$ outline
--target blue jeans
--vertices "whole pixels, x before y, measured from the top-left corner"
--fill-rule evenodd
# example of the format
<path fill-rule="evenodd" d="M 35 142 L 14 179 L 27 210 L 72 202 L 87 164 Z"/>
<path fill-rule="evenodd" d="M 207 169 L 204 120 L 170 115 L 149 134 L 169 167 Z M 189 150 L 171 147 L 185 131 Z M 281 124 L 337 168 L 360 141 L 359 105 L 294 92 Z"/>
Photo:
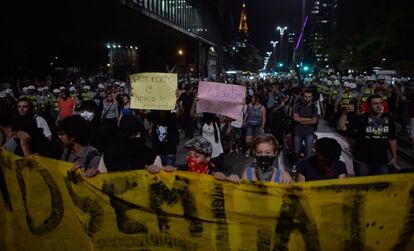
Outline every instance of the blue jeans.
<path fill-rule="evenodd" d="M 174 154 L 169 154 L 167 155 L 160 155 L 160 156 L 163 166 L 171 165 L 169 166 L 175 166 L 176 159 L 176 155 Z"/>
<path fill-rule="evenodd" d="M 305 158 L 308 158 L 312 156 L 312 149 L 314 137 L 313 133 L 312 135 L 302 136 L 295 135 L 294 138 L 294 152 L 298 157 L 302 144 L 303 140 L 305 140 Z"/>
<path fill-rule="evenodd" d="M 363 176 L 378 175 L 382 175 L 389 174 L 389 170 L 388 165 L 387 163 L 375 165 L 370 165 L 360 161 L 355 160 L 353 161 L 354 171 L 356 176 Z"/>

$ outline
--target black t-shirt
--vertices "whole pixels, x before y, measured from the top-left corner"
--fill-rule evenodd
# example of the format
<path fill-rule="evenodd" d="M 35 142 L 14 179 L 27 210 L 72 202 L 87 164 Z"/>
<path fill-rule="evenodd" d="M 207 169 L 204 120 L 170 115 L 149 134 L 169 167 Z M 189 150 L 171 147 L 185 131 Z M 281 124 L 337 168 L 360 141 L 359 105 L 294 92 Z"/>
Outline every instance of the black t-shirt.
<path fill-rule="evenodd" d="M 108 146 L 103 155 L 103 159 L 108 172 L 115 171 L 124 171 L 129 170 L 144 169 L 146 165 L 152 165 L 157 155 L 150 149 L 145 146 L 145 142 L 141 142 L 136 139 L 117 139 L 112 144 Z"/>
<path fill-rule="evenodd" d="M 192 93 L 188 94 L 185 92 L 180 95 L 179 100 L 180 101 L 182 102 L 183 110 L 184 108 L 184 113 L 188 113 L 187 114 L 191 112 L 191 109 L 194 102 L 194 95 Z"/>
<path fill-rule="evenodd" d="M 320 180 L 331 179 L 335 179 L 339 177 L 339 175 L 348 173 L 347 172 L 345 162 L 341 161 L 337 161 L 332 164 L 331 171 L 330 173 L 324 173 L 316 167 L 316 163 L 313 159 L 313 157 L 311 157 L 298 162 L 297 167 L 298 172 L 304 176 L 307 182 L 308 181 Z"/>
<path fill-rule="evenodd" d="M 317 118 L 318 115 L 316 106 L 313 104 L 309 105 L 305 105 L 302 100 L 299 104 L 294 107 L 294 113 L 296 113 L 302 118 Z M 315 125 L 311 124 L 306 124 L 296 123 L 295 128 L 295 134 L 299 136 L 304 136 L 313 135 L 315 130 Z"/>
<path fill-rule="evenodd" d="M 177 148 L 179 141 L 179 134 L 177 126 L 176 117 L 175 119 L 176 113 L 169 113 L 165 118 L 161 118 L 158 116 L 151 116 L 150 120 L 153 124 L 152 133 L 152 148 L 156 154 L 163 155 L 172 154 L 176 154 Z"/>
<path fill-rule="evenodd" d="M 353 147 L 353 155 L 354 159 L 365 163 L 371 165 L 383 164 L 387 163 L 387 151 L 389 144 L 389 140 L 393 140 L 396 139 L 396 130 L 394 122 L 388 114 L 382 114 L 378 117 L 373 117 L 369 112 L 358 116 L 348 117 L 348 134 L 355 139 L 355 143 Z"/>

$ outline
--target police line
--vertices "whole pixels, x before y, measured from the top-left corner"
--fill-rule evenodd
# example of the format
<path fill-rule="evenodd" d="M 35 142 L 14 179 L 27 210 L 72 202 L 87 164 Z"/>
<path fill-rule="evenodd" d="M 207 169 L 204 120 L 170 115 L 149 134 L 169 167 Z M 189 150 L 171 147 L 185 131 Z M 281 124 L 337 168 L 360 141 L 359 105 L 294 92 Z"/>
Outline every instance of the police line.
<path fill-rule="evenodd" d="M 414 175 L 410 174 L 303 183 L 288 186 L 264 183 L 249 184 L 245 183 L 239 185 L 216 181 L 210 176 L 181 172 L 150 175 L 143 170 L 105 174 L 89 179 L 83 177 L 78 173 L 70 173 L 71 163 L 39 157 L 24 158 L 2 151 L 0 155 L 0 250 L 295 250 L 414 250 Z"/>

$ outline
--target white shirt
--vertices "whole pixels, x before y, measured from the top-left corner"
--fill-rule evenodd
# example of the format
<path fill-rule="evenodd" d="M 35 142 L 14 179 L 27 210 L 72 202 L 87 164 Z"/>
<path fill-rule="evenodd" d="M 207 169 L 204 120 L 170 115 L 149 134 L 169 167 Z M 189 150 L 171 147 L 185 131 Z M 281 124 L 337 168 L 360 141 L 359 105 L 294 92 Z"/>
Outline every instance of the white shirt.
<path fill-rule="evenodd" d="M 235 121 L 231 122 L 231 126 L 235 128 L 242 128 L 243 124 L 243 118 L 244 114 L 246 111 L 247 110 L 246 105 L 244 105 L 241 112 L 240 117 Z"/>
<path fill-rule="evenodd" d="M 204 138 L 212 144 L 212 156 L 210 157 L 214 158 L 217 157 L 224 152 L 223 149 L 221 142 L 220 135 L 220 128 L 217 128 L 218 138 L 218 142 L 215 141 L 214 131 L 213 122 L 210 126 L 206 124 L 203 125 L 202 130 L 202 137 Z"/>
<path fill-rule="evenodd" d="M 37 125 L 38 128 L 43 129 L 43 133 L 46 138 L 48 138 L 53 135 L 52 134 L 49 127 L 47 122 L 46 121 L 43 117 L 37 115 L 35 118 Z"/>

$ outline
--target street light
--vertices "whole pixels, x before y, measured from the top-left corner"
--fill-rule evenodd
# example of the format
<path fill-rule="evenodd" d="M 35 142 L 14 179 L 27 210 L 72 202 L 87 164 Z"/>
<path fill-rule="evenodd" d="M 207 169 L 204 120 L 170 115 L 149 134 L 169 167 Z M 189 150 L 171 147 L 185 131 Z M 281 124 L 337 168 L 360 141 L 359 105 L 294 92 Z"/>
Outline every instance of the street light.
<path fill-rule="evenodd" d="M 269 42 L 272 44 L 273 50 L 274 64 L 275 66 L 277 62 L 276 47 L 279 42 L 280 41 L 273 41 Z"/>
<path fill-rule="evenodd" d="M 278 26 L 277 29 L 280 33 L 281 36 L 283 36 L 285 31 L 287 30 L 287 28 L 285 25 L 284 27 Z"/>
<path fill-rule="evenodd" d="M 184 51 L 181 49 L 178 50 L 178 55 L 181 56 L 184 54 Z"/>
<path fill-rule="evenodd" d="M 280 33 L 281 38 L 280 39 L 280 54 L 279 59 L 280 57 L 280 61 L 283 61 L 283 38 L 284 34 L 287 29 L 287 26 L 281 27 L 282 26 L 278 26 L 277 29 Z"/>

